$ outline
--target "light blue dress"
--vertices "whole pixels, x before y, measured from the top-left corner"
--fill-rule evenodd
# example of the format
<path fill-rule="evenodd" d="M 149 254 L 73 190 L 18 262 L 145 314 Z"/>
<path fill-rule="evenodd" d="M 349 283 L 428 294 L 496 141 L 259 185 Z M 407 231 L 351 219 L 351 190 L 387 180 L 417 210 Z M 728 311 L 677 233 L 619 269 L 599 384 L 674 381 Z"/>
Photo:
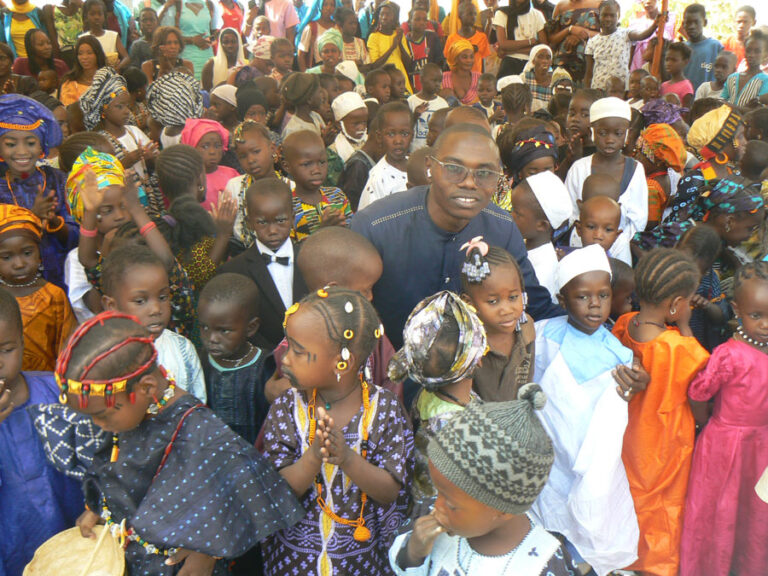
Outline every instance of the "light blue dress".
<path fill-rule="evenodd" d="M 184 37 L 201 35 L 210 38 L 211 16 L 205 0 L 184 0 L 179 23 L 179 27 Z M 191 61 L 194 66 L 195 78 L 200 82 L 202 70 L 206 62 L 214 55 L 211 47 L 203 50 L 192 44 L 184 46 L 181 58 Z M 162 25 L 175 26 L 175 7 L 169 9 L 163 18 Z M 188 5 L 197 4 L 202 7 L 196 14 Z"/>

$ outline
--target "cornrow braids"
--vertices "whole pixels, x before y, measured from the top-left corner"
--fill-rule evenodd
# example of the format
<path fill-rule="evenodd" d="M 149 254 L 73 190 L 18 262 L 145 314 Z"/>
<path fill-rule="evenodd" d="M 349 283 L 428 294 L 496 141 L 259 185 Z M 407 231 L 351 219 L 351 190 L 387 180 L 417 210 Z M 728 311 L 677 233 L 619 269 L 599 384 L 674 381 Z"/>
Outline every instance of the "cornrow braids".
<path fill-rule="evenodd" d="M 491 275 L 493 268 L 510 264 L 516 270 L 521 284 L 521 291 L 525 291 L 523 276 L 517 261 L 510 253 L 501 247 L 484 245 L 480 240 L 480 243 L 469 243 L 465 258 L 465 262 L 462 268 L 461 278 L 462 292 L 467 293 L 471 285 L 481 285 L 486 278 Z"/>
<path fill-rule="evenodd" d="M 735 274 L 733 287 L 734 297 L 738 296 L 747 281 L 755 279 L 761 281 L 768 282 L 768 261 L 754 261 L 746 264 L 739 268 Z"/>
<path fill-rule="evenodd" d="M 532 103 L 532 95 L 528 86 L 524 84 L 512 84 L 503 88 L 501 94 L 502 106 L 506 112 L 521 112 Z"/>
<path fill-rule="evenodd" d="M 657 248 L 644 255 L 640 260 L 635 270 L 636 293 L 639 300 L 652 305 L 657 305 L 669 298 L 692 295 L 700 283 L 700 273 L 694 261 L 680 250 L 667 248 Z"/>
<path fill-rule="evenodd" d="M 286 318 L 300 308 L 308 307 L 318 313 L 324 321 L 329 338 L 338 345 L 343 358 L 345 348 L 355 354 L 358 369 L 362 367 L 373 350 L 376 342 L 383 332 L 377 313 L 370 302 L 358 291 L 333 286 L 329 286 L 306 296 L 299 304 L 292 307 L 286 314 Z"/>
<path fill-rule="evenodd" d="M 262 124 L 251 120 L 245 120 L 237 126 L 233 132 L 233 136 L 234 144 L 236 145 L 245 141 L 245 134 L 255 131 L 259 133 L 267 142 L 271 143 L 270 133 L 268 128 Z"/>
<path fill-rule="evenodd" d="M 176 144 L 165 149 L 157 156 L 155 168 L 161 191 L 170 201 L 189 193 L 190 189 L 195 186 L 204 170 L 204 164 L 202 156 L 198 150 L 190 146 L 182 144 Z"/>

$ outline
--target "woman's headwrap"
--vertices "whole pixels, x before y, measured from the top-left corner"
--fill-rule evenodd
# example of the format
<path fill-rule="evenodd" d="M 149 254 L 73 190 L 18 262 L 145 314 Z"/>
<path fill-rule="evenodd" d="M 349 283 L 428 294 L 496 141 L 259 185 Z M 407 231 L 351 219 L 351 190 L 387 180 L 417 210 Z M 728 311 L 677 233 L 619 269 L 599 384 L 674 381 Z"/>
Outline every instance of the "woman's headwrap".
<path fill-rule="evenodd" d="M 683 172 L 687 157 L 684 142 L 677 132 L 668 124 L 652 124 L 641 132 L 637 142 L 637 146 L 641 153 L 652 163 L 656 165 L 669 167 L 679 173 Z"/>
<path fill-rule="evenodd" d="M 537 54 L 542 51 L 548 51 L 551 58 L 553 55 L 552 49 L 548 45 L 544 44 L 538 44 L 531 49 L 528 61 L 527 61 L 521 74 L 521 75 L 525 75 L 529 70 L 533 70 L 534 66 L 534 60 Z"/>
<path fill-rule="evenodd" d="M 181 143 L 189 146 L 196 147 L 202 137 L 209 133 L 214 132 L 221 135 L 223 150 L 228 150 L 229 132 L 219 122 L 208 119 L 188 119 L 181 133 Z"/>
<path fill-rule="evenodd" d="M 711 159 L 732 143 L 735 135 L 742 122 L 742 116 L 738 111 L 727 104 L 723 104 L 722 106 L 703 115 L 691 124 L 687 137 L 688 144 L 694 148 L 705 159 Z"/>
<path fill-rule="evenodd" d="M 460 54 L 468 49 L 474 53 L 474 47 L 468 39 L 461 38 L 452 44 L 449 48 L 446 57 L 449 66 L 452 70 L 457 65 L 459 53 Z"/>
<path fill-rule="evenodd" d="M 0 95 L 0 136 L 11 131 L 31 132 L 39 139 L 43 153 L 47 156 L 50 149 L 59 146 L 62 140 L 61 128 L 50 110 L 35 100 L 18 94 Z"/>
<path fill-rule="evenodd" d="M 247 64 L 247 60 L 244 53 L 241 35 L 238 31 L 233 28 L 225 28 L 220 31 L 218 38 L 219 40 L 218 44 L 219 48 L 213 59 L 213 80 L 212 84 L 214 87 L 226 81 L 230 71 L 227 56 L 221 48 L 221 38 L 226 33 L 231 33 L 235 35 L 237 39 L 238 45 L 235 64 L 236 67 Z"/>
<path fill-rule="evenodd" d="M 98 70 L 94 76 L 91 85 L 79 100 L 79 104 L 83 114 L 83 123 L 87 130 L 93 130 L 101 121 L 104 108 L 115 98 L 123 92 L 127 92 L 126 80 L 110 67 L 105 67 Z"/>
<path fill-rule="evenodd" d="M 125 182 L 125 174 L 123 166 L 117 158 L 109 154 L 98 152 L 89 146 L 74 162 L 66 183 L 66 194 L 69 210 L 76 222 L 80 223 L 82 220 L 84 207 L 81 195 L 81 186 L 84 181 L 86 172 L 90 168 L 96 176 L 97 184 L 100 189 L 114 185 L 123 186 Z"/>
<path fill-rule="evenodd" d="M 271 46 L 276 38 L 270 35 L 258 37 L 249 47 L 251 53 L 254 58 L 258 58 L 264 60 L 271 60 Z"/>
<path fill-rule="evenodd" d="M 522 131 L 516 135 L 516 140 L 511 151 L 502 154 L 502 160 L 505 166 L 510 172 L 516 185 L 519 180 L 520 171 L 529 163 L 540 158 L 550 156 L 557 161 L 558 151 L 554 136 L 541 125 Z"/>
<path fill-rule="evenodd" d="M 329 43 L 334 44 L 343 55 L 343 38 L 341 33 L 338 28 L 334 27 L 325 31 L 319 38 L 317 44 L 318 48 L 318 52 L 321 52 L 324 46 Z"/>
<path fill-rule="evenodd" d="M 403 331 L 403 348 L 396 353 L 388 367 L 389 377 L 394 381 L 399 381 L 408 376 L 428 390 L 435 390 L 444 385 L 454 383 L 469 377 L 487 350 L 487 342 L 485 330 L 474 309 L 453 292 L 442 291 L 421 301 L 410 314 Z M 451 367 L 446 373 L 436 377 L 424 376 L 423 371 L 432 356 L 430 350 L 444 323 L 447 310 L 451 313 L 459 328 L 459 337 L 455 354 Z"/>
<path fill-rule="evenodd" d="M 565 81 L 570 81 L 572 84 L 573 80 L 572 77 L 568 71 L 561 67 L 556 67 L 552 74 L 551 85 L 553 90 L 560 82 Z"/>
<path fill-rule="evenodd" d="M 184 126 L 188 118 L 200 118 L 203 113 L 203 101 L 200 83 L 191 75 L 185 72 L 176 71 L 164 75 L 155 80 L 148 88 L 146 96 L 146 104 L 153 119 L 166 127 L 173 127 Z"/>
<path fill-rule="evenodd" d="M 0 204 L 0 236 L 13 232 L 24 232 L 30 234 L 39 242 L 42 237 L 43 230 L 41 221 L 34 213 L 27 209 L 13 204 Z"/>
<path fill-rule="evenodd" d="M 319 80 L 317 75 L 299 72 L 294 72 L 283 81 L 282 95 L 289 104 L 295 105 L 299 105 L 308 101 L 319 87 Z"/>
<path fill-rule="evenodd" d="M 716 209 L 720 212 L 728 214 L 746 213 L 754 214 L 764 207 L 765 202 L 761 194 L 761 183 L 747 180 L 741 176 L 732 175 L 716 181 L 712 188 L 703 192 L 698 199 L 700 214 L 694 214 L 690 216 L 695 220 L 707 221 L 710 210 Z"/>
<path fill-rule="evenodd" d="M 645 126 L 649 126 L 653 124 L 667 124 L 671 125 L 683 119 L 681 115 L 689 110 L 685 108 L 668 102 L 662 98 L 656 98 L 645 103 L 641 109 Z"/>

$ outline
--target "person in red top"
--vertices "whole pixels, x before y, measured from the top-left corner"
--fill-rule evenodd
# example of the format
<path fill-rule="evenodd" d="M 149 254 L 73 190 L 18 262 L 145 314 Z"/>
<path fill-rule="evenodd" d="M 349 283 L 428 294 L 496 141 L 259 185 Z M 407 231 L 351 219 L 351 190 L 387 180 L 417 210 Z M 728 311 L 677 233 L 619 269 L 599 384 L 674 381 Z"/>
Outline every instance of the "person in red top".
<path fill-rule="evenodd" d="M 41 71 L 50 70 L 55 71 L 59 79 L 70 70 L 64 61 L 53 57 L 53 47 L 47 35 L 44 31 L 37 29 L 32 29 L 27 31 L 24 39 L 24 43 L 26 48 L 28 57 L 20 57 L 15 60 L 13 64 L 12 73 L 24 76 L 31 76 L 36 77 Z"/>
<path fill-rule="evenodd" d="M 737 9 L 735 17 L 736 29 L 736 35 L 729 36 L 724 43 L 725 50 L 735 53 L 738 59 L 739 64 L 745 59 L 745 47 L 744 42 L 749 35 L 750 31 L 756 24 L 756 10 L 751 6 L 746 5 Z"/>

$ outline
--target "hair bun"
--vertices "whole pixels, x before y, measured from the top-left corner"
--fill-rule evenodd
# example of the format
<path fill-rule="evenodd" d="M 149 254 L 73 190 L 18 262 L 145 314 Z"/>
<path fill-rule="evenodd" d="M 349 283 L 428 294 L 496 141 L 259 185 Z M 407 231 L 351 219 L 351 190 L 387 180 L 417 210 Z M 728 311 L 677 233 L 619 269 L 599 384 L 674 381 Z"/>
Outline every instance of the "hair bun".
<path fill-rule="evenodd" d="M 530 402 L 530 403 L 534 410 L 540 410 L 545 406 L 547 399 L 546 395 L 538 384 L 531 382 L 521 387 L 518 392 L 518 400 L 524 400 Z"/>

